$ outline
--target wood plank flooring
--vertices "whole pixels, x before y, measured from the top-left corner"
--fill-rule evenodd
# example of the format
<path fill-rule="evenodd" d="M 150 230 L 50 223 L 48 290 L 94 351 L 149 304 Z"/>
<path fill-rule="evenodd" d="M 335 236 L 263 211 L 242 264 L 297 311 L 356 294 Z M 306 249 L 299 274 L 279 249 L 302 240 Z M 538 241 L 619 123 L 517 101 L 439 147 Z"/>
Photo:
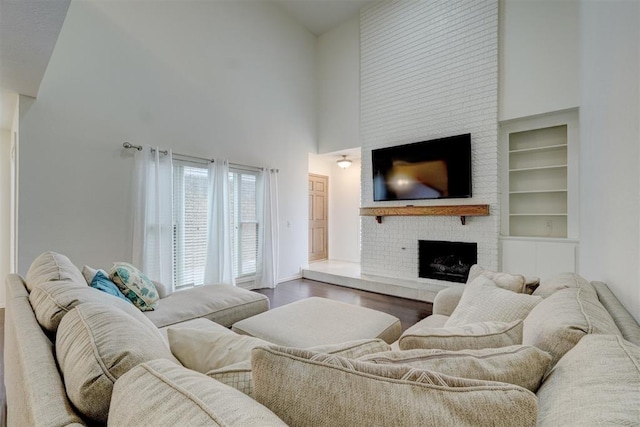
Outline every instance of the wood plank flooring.
<path fill-rule="evenodd" d="M 420 320 L 432 314 L 432 303 L 424 302 L 348 288 L 307 279 L 298 279 L 278 284 L 275 289 L 261 289 L 256 291 L 269 297 L 272 309 L 302 299 L 315 296 L 336 300 L 369 308 L 388 313 L 400 319 L 403 331 Z"/>

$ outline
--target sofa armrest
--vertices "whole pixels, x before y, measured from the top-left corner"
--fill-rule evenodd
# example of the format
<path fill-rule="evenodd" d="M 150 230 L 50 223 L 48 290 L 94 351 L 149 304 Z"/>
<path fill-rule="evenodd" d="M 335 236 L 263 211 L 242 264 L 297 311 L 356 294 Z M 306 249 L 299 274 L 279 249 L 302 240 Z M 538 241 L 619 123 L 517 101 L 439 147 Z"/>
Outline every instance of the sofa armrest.
<path fill-rule="evenodd" d="M 451 287 L 441 290 L 434 299 L 433 306 L 433 314 L 446 316 L 450 316 L 458 304 L 464 290 L 464 286 L 451 286 Z"/>

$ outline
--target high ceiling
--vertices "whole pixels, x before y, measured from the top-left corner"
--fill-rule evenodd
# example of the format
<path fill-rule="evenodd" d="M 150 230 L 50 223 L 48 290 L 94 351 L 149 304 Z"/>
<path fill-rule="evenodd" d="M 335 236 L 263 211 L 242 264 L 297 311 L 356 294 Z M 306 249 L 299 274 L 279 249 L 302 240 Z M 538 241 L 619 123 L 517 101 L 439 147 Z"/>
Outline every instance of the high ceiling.
<path fill-rule="evenodd" d="M 66 15 L 71 0 L 0 0 L 0 125 L 3 130 L 11 127 L 11 118 L 9 113 L 14 102 L 6 97 L 15 97 L 16 93 L 36 97 L 40 85 Z M 317 36 L 333 28 L 356 15 L 361 7 L 378 0 L 260 0 L 272 1 Z"/>

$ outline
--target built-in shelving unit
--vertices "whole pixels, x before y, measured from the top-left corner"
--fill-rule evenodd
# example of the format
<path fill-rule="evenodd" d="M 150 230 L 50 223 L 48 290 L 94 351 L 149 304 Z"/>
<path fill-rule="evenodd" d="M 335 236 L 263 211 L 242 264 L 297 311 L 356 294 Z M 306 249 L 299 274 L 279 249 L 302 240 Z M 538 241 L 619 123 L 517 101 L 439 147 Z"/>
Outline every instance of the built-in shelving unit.
<path fill-rule="evenodd" d="M 546 237 L 567 238 L 568 153 L 567 130 L 566 124 L 511 133 L 508 136 L 509 236 Z"/>
<path fill-rule="evenodd" d="M 360 216 L 374 216 L 377 222 L 381 224 L 383 216 L 459 216 L 463 225 L 466 223 L 466 216 L 489 216 L 489 205 L 484 204 L 480 205 L 457 205 L 435 206 L 419 206 L 375 207 L 366 207 L 360 208 Z"/>

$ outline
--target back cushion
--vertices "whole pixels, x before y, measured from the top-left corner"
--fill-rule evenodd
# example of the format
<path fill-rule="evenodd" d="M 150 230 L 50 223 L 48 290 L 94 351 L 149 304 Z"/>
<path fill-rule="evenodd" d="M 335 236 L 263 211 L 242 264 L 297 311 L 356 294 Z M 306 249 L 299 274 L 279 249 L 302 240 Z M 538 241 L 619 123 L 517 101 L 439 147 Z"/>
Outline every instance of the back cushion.
<path fill-rule="evenodd" d="M 521 344 L 523 325 L 522 319 L 510 323 L 489 321 L 490 322 L 478 322 L 457 327 L 427 328 L 408 330 L 400 337 L 398 343 L 400 350 L 423 349 L 441 349 L 452 350 L 494 348 Z"/>
<path fill-rule="evenodd" d="M 364 356 L 358 359 L 369 363 L 397 365 L 407 365 L 448 375 L 466 378 L 502 382 L 521 386 L 535 392 L 538 388 L 551 360 L 551 356 L 535 347 L 529 346 L 511 346 L 499 348 L 491 348 L 476 350 L 447 351 L 438 349 L 422 350 L 392 351 Z"/>
<path fill-rule="evenodd" d="M 26 287 L 30 293 L 36 287 L 51 281 L 64 280 L 86 286 L 87 284 L 83 276 L 76 266 L 72 264 L 70 260 L 64 255 L 53 252 L 45 252 L 37 257 L 31 265 L 25 277 Z"/>
<path fill-rule="evenodd" d="M 482 275 L 493 281 L 498 287 L 518 293 L 523 293 L 526 289 L 526 280 L 524 276 L 520 275 L 514 275 L 507 273 L 487 270 L 475 263 L 470 269 L 467 281 L 469 283 L 479 276 Z"/>
<path fill-rule="evenodd" d="M 596 293 L 592 286 L 586 281 L 586 285 L 577 287 L 565 288 L 554 292 L 534 308 L 524 322 L 523 337 L 523 344 L 535 346 L 551 354 L 553 358 L 551 366 L 555 364 L 563 355 L 577 344 L 584 335 L 595 333 L 621 335 L 610 315 L 598 300 Z"/>
<path fill-rule="evenodd" d="M 637 426 L 640 422 L 640 347 L 626 341 L 616 335 L 587 335 L 579 343 L 561 359 L 549 374 L 538 391 L 539 403 L 539 426 L 562 426 L 566 425 L 585 426 L 602 426 L 606 425 Z"/>
<path fill-rule="evenodd" d="M 255 399 L 270 409 L 289 425 L 306 426 L 382 426 L 473 425 L 513 426 L 515 419 L 520 426 L 536 426 L 537 400 L 534 394 L 523 388 L 502 383 L 458 378 L 407 366 L 378 365 L 306 350 L 279 347 L 259 348 L 253 350 L 252 359 Z"/>
<path fill-rule="evenodd" d="M 539 285 L 533 293 L 533 295 L 539 296 L 546 298 L 558 291 L 563 289 L 590 286 L 589 282 L 580 275 L 573 273 L 562 273 L 540 281 Z"/>
<path fill-rule="evenodd" d="M 143 324 L 154 335 L 161 336 L 158 330 L 148 318 L 133 305 L 116 297 L 85 285 L 79 286 L 74 282 L 65 281 L 53 281 L 37 287 L 29 294 L 29 299 L 37 319 L 42 328 L 49 332 L 55 333 L 62 318 L 72 309 L 82 303 L 95 303 L 117 307 Z"/>
<path fill-rule="evenodd" d="M 123 311 L 115 307 L 101 304 L 87 303 L 76 306 L 61 320 L 56 341 L 56 356 L 63 375 L 67 395 L 76 408 L 91 421 L 106 422 L 113 385 L 118 378 L 140 363 L 156 359 L 163 358 L 179 364 L 160 337 L 148 333 L 145 326 Z M 138 391 L 144 394 L 143 390 Z"/>
<path fill-rule="evenodd" d="M 444 326 L 449 327 L 460 326 L 472 323 L 487 321 L 511 322 L 524 319 L 537 304 L 542 301 L 542 297 L 513 292 L 499 287 L 491 280 L 481 275 L 466 285 L 459 303 Z"/>
<path fill-rule="evenodd" d="M 244 394 L 204 375 L 177 365 L 165 360 L 155 360 L 138 365 L 120 378 L 115 385 L 108 420 L 109 426 L 237 426 L 257 427 L 286 426 L 279 418 L 266 408 Z"/>

